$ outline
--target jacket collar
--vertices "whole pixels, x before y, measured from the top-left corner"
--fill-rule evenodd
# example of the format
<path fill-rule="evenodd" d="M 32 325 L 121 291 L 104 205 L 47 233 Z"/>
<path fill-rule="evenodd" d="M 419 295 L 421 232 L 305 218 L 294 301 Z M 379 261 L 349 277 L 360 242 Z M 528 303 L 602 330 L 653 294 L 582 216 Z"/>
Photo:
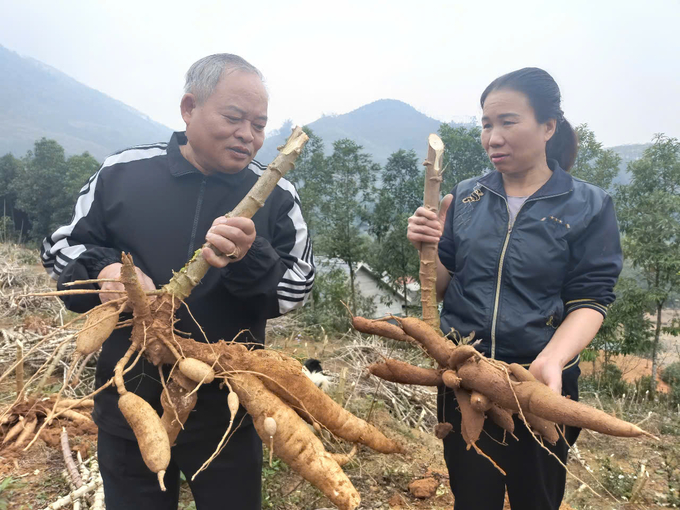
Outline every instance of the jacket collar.
<path fill-rule="evenodd" d="M 549 167 L 553 172 L 549 180 L 529 198 L 535 199 L 544 198 L 569 192 L 573 190 L 573 179 L 571 175 L 562 169 L 556 160 L 548 158 L 547 162 Z M 495 193 L 504 197 L 507 197 L 505 190 L 501 173 L 497 171 L 493 171 L 478 179 L 478 183 L 489 189 Z"/>
<path fill-rule="evenodd" d="M 204 175 L 187 160 L 185 159 L 180 150 L 180 146 L 187 144 L 187 138 L 185 132 L 174 132 L 168 144 L 167 150 L 170 172 L 175 177 L 180 177 L 193 174 Z M 243 180 L 248 172 L 242 171 L 235 174 L 229 174 L 219 173 L 209 176 L 210 179 L 218 179 L 230 183 L 237 183 Z"/>

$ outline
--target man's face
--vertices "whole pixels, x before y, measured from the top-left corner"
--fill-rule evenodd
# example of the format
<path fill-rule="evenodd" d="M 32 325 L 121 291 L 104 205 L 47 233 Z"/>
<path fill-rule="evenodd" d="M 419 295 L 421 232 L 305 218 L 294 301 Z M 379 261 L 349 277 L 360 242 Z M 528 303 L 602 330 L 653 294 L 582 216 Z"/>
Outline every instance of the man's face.
<path fill-rule="evenodd" d="M 249 164 L 263 144 L 267 117 L 268 98 L 263 83 L 256 74 L 240 71 L 235 71 L 222 76 L 213 93 L 201 104 L 197 104 L 192 94 L 187 94 L 183 97 L 181 107 L 183 118 L 186 124 L 186 133 L 188 140 L 188 148 L 187 159 L 205 174 L 224 173 L 237 173 Z"/>

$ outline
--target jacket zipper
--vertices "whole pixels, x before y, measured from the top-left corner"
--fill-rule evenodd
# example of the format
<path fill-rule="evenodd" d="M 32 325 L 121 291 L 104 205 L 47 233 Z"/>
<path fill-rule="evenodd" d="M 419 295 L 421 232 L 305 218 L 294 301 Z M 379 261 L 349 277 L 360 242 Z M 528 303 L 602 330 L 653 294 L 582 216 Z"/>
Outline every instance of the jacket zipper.
<path fill-rule="evenodd" d="M 518 210 L 514 221 L 512 221 L 508 203 L 505 197 L 497 193 L 489 188 L 484 186 L 488 190 L 501 198 L 505 203 L 508 214 L 508 228 L 498 264 L 497 279 L 494 300 L 494 306 L 492 318 L 491 335 L 491 358 L 495 359 L 497 321 L 499 308 L 500 290 L 502 279 L 502 275 L 504 260 L 512 231 L 522 209 L 527 202 L 556 197 L 567 194 L 571 191 L 549 196 L 526 200 Z"/>
<path fill-rule="evenodd" d="M 203 177 L 199 191 L 194 220 L 192 230 L 188 251 L 187 260 L 191 259 L 195 251 L 194 246 L 196 236 L 200 213 L 202 206 L 207 177 L 203 175 Z"/>

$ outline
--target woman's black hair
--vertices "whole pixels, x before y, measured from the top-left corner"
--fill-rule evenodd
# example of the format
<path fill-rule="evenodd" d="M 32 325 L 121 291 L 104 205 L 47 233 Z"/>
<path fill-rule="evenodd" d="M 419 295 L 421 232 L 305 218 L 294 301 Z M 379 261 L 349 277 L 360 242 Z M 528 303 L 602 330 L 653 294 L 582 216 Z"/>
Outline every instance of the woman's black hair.
<path fill-rule="evenodd" d="M 537 122 L 542 123 L 546 122 L 550 119 L 556 119 L 556 131 L 546 145 L 546 159 L 556 159 L 560 166 L 567 171 L 572 167 L 577 156 L 578 144 L 578 138 L 570 123 L 565 119 L 561 106 L 561 94 L 557 84 L 550 74 L 539 68 L 528 67 L 504 75 L 494 80 L 484 91 L 480 101 L 482 108 L 489 93 L 496 90 L 507 89 L 513 90 L 526 95 L 534 111 Z"/>

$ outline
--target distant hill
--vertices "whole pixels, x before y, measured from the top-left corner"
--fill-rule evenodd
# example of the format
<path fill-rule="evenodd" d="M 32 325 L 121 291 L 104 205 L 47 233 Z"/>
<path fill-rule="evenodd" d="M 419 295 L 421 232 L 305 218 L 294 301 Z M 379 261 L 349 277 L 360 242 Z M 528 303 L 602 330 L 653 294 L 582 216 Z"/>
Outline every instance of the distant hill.
<path fill-rule="evenodd" d="M 614 180 L 614 184 L 628 184 L 630 181 L 630 175 L 627 169 L 627 164 L 641 158 L 645 149 L 646 149 L 652 145 L 648 143 L 646 144 L 630 144 L 612 147 L 610 148 L 621 157 L 621 162 L 619 166 L 619 173 Z"/>
<path fill-rule="evenodd" d="M 19 157 L 32 149 L 35 141 L 43 137 L 55 139 L 63 146 L 68 154 L 77 154 L 87 151 L 102 161 L 108 154 L 133 145 L 168 140 L 172 131 L 167 127 L 152 120 L 142 113 L 98 91 L 84 85 L 56 69 L 31 58 L 27 58 L 0 46 L 0 156 L 10 152 Z M 427 116 L 404 102 L 392 99 L 381 99 L 345 114 L 324 116 L 307 125 L 324 140 L 326 154 L 331 155 L 333 142 L 343 138 L 350 138 L 362 146 L 375 162 L 384 165 L 391 154 L 400 149 L 414 149 L 420 158 L 425 158 L 427 135 L 437 132 L 442 122 Z M 279 129 L 269 134 L 257 156 L 260 162 L 267 164 L 277 155 L 276 147 L 282 144 L 290 133 L 290 121 Z M 641 156 L 648 144 L 630 144 L 611 148 L 622 157 L 621 172 L 614 182 L 627 182 L 626 165 Z M 473 126 L 477 122 L 471 118 L 467 123 L 449 123 L 455 126 Z"/>
<path fill-rule="evenodd" d="M 442 122 L 427 116 L 404 102 L 391 99 L 381 99 L 345 114 L 339 115 L 325 116 L 307 125 L 324 140 L 326 154 L 331 155 L 333 142 L 343 138 L 350 138 L 363 147 L 364 151 L 370 154 L 375 162 L 384 164 L 392 153 L 400 149 L 414 149 L 418 155 L 424 159 L 426 155 L 427 135 L 437 132 Z M 287 123 L 277 131 L 270 134 L 256 158 L 267 165 L 276 155 L 276 147 L 283 144 L 290 133 L 291 123 Z"/>
<path fill-rule="evenodd" d="M 100 161 L 113 152 L 133 145 L 168 140 L 172 131 L 168 128 L 152 120 L 140 112 L 124 104 L 78 82 L 60 71 L 31 58 L 25 58 L 12 51 L 0 46 L 0 149 L 0 156 L 10 152 L 17 156 L 23 156 L 27 150 L 32 149 L 35 141 L 43 137 L 55 139 L 64 147 L 67 154 L 77 154 L 87 151 Z"/>

